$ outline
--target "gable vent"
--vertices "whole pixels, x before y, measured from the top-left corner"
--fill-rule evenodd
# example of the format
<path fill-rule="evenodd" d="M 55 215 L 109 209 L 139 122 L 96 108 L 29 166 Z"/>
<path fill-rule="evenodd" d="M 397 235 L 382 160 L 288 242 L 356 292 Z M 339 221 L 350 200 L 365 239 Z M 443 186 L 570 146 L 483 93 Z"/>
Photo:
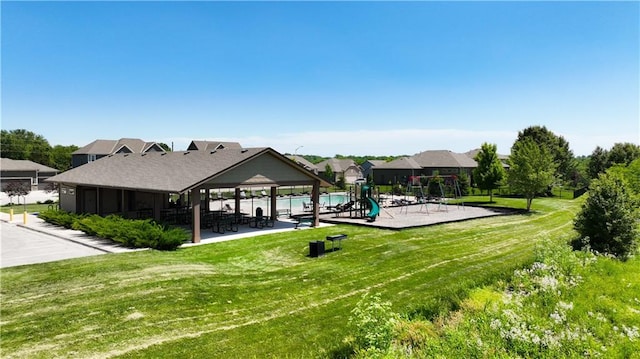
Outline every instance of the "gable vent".
<path fill-rule="evenodd" d="M 243 149 L 242 148 L 241 153 L 245 153 L 249 150 L 246 149 Z"/>
<path fill-rule="evenodd" d="M 215 154 L 216 152 L 216 150 L 214 150 L 209 153 L 211 154 Z"/>

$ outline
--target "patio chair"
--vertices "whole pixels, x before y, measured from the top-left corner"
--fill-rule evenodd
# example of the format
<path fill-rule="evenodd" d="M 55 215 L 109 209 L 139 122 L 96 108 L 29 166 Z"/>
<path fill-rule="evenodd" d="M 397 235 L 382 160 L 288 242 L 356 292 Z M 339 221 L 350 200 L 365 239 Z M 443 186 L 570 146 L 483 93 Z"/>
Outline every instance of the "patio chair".
<path fill-rule="evenodd" d="M 259 208 L 256 208 L 256 216 L 251 218 L 249 225 L 255 228 L 272 227 L 274 226 L 274 221 L 267 216 L 263 216 L 263 211 L 261 207 L 257 207 Z"/>

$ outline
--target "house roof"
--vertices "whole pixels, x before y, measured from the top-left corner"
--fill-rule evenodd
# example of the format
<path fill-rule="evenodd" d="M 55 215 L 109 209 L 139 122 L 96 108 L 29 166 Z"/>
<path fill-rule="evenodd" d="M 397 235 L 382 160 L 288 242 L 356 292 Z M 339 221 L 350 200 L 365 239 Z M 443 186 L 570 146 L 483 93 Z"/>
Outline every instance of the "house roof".
<path fill-rule="evenodd" d="M 73 152 L 72 155 L 86 154 L 106 155 L 121 152 L 143 153 L 145 152 L 155 145 L 158 145 L 154 142 L 146 142 L 140 139 L 128 138 L 123 138 L 118 140 L 108 140 L 98 139 L 79 149 Z"/>
<path fill-rule="evenodd" d="M 237 142 L 210 141 L 193 140 L 189 145 L 187 149 L 188 151 L 203 150 L 209 150 L 209 151 L 217 149 L 226 148 L 232 148 L 239 149 L 243 147 Z"/>
<path fill-rule="evenodd" d="M 365 163 L 367 162 L 371 164 L 373 166 L 378 166 L 387 163 L 387 161 L 383 160 L 367 160 Z"/>
<path fill-rule="evenodd" d="M 351 159 L 342 159 L 330 158 L 332 159 L 325 160 L 315 165 L 319 171 L 324 172 L 327 164 L 331 167 L 332 171 L 339 173 L 346 171 L 350 167 L 355 166 L 357 167 L 356 163 Z"/>
<path fill-rule="evenodd" d="M 151 152 L 143 154 L 114 154 L 65 172 L 51 178 L 47 181 L 75 185 L 119 188 L 123 189 L 181 193 L 205 184 L 216 178 L 224 178 L 228 181 L 236 181 L 231 185 L 270 185 L 274 184 L 272 167 L 281 166 L 275 170 L 283 172 L 282 163 L 288 165 L 289 174 L 297 175 L 298 182 L 302 178 L 321 181 L 321 186 L 330 186 L 327 182 L 314 174 L 299 167 L 271 148 L 251 148 L 241 149 L 225 148 L 220 150 L 205 151 Z M 263 156 L 269 157 L 268 165 L 246 167 L 231 180 L 227 172 Z"/>
<path fill-rule="evenodd" d="M 466 155 L 471 158 L 474 159 L 481 150 L 480 148 L 477 148 L 464 153 Z M 504 161 L 508 159 L 509 157 L 509 155 L 497 154 L 499 160 Z"/>
<path fill-rule="evenodd" d="M 3 171 L 34 171 L 38 170 L 40 172 L 51 172 L 55 173 L 59 172 L 59 170 L 28 160 L 17 160 L 6 158 L 0 158 L 0 169 Z"/>
<path fill-rule="evenodd" d="M 423 168 L 473 168 L 477 167 L 477 163 L 467 155 L 446 150 L 428 150 L 416 154 L 411 157 L 415 162 Z"/>
<path fill-rule="evenodd" d="M 313 171 L 317 171 L 318 170 L 317 166 L 305 159 L 304 157 L 296 155 L 287 156 L 288 158 L 304 167 L 308 170 Z"/>
<path fill-rule="evenodd" d="M 401 157 L 389 162 L 381 163 L 383 164 L 376 165 L 374 169 L 418 169 L 418 170 L 422 168 L 415 160 L 409 157 Z"/>

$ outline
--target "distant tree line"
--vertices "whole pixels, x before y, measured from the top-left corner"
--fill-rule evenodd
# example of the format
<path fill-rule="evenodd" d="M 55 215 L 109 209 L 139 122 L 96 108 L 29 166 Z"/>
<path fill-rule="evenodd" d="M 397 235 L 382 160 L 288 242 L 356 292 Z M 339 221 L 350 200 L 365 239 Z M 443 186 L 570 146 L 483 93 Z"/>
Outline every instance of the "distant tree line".
<path fill-rule="evenodd" d="M 43 136 L 24 129 L 17 129 L 15 130 L 1 130 L 0 137 L 0 154 L 2 158 L 8 158 L 16 160 L 28 160 L 63 171 L 67 170 L 71 168 L 71 163 L 72 153 L 80 148 L 75 145 L 64 146 L 60 145 L 51 146 L 48 141 Z M 159 143 L 157 144 L 169 153 L 171 149 L 166 143 Z"/>
<path fill-rule="evenodd" d="M 15 130 L 1 130 L 0 137 L 0 149 L 1 157 L 19 160 L 28 160 L 63 171 L 68 170 L 71 166 L 71 154 L 80 147 L 73 145 L 68 146 L 56 145 L 52 147 L 49 143 L 43 136 L 24 129 L 17 129 Z"/>

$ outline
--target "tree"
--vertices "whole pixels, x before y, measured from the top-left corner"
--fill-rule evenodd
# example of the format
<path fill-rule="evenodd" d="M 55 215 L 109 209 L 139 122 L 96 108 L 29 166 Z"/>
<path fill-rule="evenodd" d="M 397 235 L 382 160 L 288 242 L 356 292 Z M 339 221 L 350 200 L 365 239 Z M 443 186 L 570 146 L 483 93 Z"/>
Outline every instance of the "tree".
<path fill-rule="evenodd" d="M 335 175 L 330 165 L 326 163 L 325 168 L 325 178 L 330 181 L 332 182 L 335 181 Z"/>
<path fill-rule="evenodd" d="M 73 145 L 67 146 L 57 145 L 52 148 L 51 154 L 51 166 L 61 171 L 65 171 L 71 168 L 72 157 L 72 153 L 78 149 L 78 146 Z"/>
<path fill-rule="evenodd" d="M 474 180 L 480 190 L 488 190 L 490 198 L 490 202 L 493 202 L 492 195 L 492 190 L 499 188 L 500 185 L 506 174 L 501 162 L 497 154 L 497 145 L 487 143 L 483 143 L 480 152 L 475 156 L 478 166 L 473 171 Z"/>
<path fill-rule="evenodd" d="M 526 210 L 530 211 L 531 205 L 533 200 L 537 194 L 542 192 L 549 188 L 554 181 L 554 175 L 556 170 L 556 166 L 551 155 L 545 146 L 540 146 L 530 138 L 525 138 L 515 142 L 511 150 L 511 154 L 509 159 L 510 169 L 507 173 L 508 183 L 515 192 L 523 195 L 527 199 Z"/>
<path fill-rule="evenodd" d="M 638 214 L 638 201 L 631 194 L 625 182 L 621 176 L 614 173 L 607 172 L 591 183 L 588 197 L 574 221 L 574 227 L 581 237 L 578 247 L 587 245 L 592 249 L 602 253 L 612 254 L 622 259 L 626 259 L 635 250 L 638 233 L 637 223 L 640 218 Z"/>
<path fill-rule="evenodd" d="M 52 166 L 51 155 L 51 147 L 45 138 L 30 131 L 22 129 L 8 131 L 2 130 L 0 134 L 0 143 L 1 141 L 0 153 L 1 157 L 19 160 L 28 160 L 48 166 Z"/>
<path fill-rule="evenodd" d="M 604 149 L 599 146 L 597 146 L 592 153 L 589 160 L 587 172 L 591 179 L 597 178 L 600 174 L 605 172 L 608 167 L 609 159 L 609 155 L 608 151 Z"/>
<path fill-rule="evenodd" d="M 616 164 L 621 164 L 628 165 L 636 159 L 640 158 L 640 146 L 630 143 L 615 143 L 609 152 L 607 164 L 607 168 L 608 168 Z"/>
<path fill-rule="evenodd" d="M 18 196 L 25 196 L 29 194 L 31 190 L 30 183 L 23 181 L 11 181 L 6 184 L 4 191 L 7 195 L 12 203 L 12 198 Z"/>
<path fill-rule="evenodd" d="M 170 147 L 165 143 L 157 143 L 161 148 L 167 152 L 171 152 L 172 151 L 171 147 Z"/>
<path fill-rule="evenodd" d="M 539 145 L 545 147 L 551 155 L 556 165 L 555 176 L 564 179 L 571 179 L 575 171 L 574 155 L 570 149 L 569 144 L 562 136 L 558 136 L 544 126 L 531 126 L 518 133 L 517 141 L 523 140 L 525 138 L 529 138 Z"/>

